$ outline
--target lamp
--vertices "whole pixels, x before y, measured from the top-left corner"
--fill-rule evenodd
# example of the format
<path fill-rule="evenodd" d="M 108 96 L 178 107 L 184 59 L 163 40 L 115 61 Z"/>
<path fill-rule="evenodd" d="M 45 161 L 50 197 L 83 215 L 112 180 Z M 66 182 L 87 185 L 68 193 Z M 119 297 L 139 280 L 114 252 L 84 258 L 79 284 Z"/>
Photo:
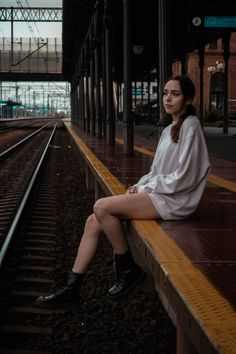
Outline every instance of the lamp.
<path fill-rule="evenodd" d="M 144 46 L 142 45 L 133 45 L 133 52 L 138 55 L 142 54 L 144 49 Z"/>
<path fill-rule="evenodd" d="M 209 66 L 207 69 L 207 71 L 211 73 L 215 71 L 216 70 L 216 66 Z"/>
<path fill-rule="evenodd" d="M 223 71 L 225 67 L 225 63 L 223 62 L 218 62 L 216 66 L 217 69 Z"/>

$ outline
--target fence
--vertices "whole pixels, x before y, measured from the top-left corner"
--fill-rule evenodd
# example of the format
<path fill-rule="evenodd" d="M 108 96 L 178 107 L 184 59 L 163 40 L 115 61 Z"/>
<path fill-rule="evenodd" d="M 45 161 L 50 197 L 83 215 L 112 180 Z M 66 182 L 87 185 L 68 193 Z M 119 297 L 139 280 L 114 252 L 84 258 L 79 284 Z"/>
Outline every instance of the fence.
<path fill-rule="evenodd" d="M 30 73 L 61 73 L 62 67 L 62 41 L 58 38 L 47 38 L 43 39 L 35 38 L 14 38 L 14 42 L 11 41 L 11 38 L 3 37 L 0 40 L 0 72 Z"/>

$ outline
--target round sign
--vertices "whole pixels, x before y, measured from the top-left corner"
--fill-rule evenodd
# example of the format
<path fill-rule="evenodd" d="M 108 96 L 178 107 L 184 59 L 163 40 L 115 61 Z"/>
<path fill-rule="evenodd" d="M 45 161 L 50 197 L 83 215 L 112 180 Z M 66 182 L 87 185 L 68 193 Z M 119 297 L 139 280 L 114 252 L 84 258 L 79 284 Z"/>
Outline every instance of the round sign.
<path fill-rule="evenodd" d="M 197 16 L 192 19 L 192 24 L 197 27 L 201 25 L 202 21 L 203 20 L 199 17 Z"/>

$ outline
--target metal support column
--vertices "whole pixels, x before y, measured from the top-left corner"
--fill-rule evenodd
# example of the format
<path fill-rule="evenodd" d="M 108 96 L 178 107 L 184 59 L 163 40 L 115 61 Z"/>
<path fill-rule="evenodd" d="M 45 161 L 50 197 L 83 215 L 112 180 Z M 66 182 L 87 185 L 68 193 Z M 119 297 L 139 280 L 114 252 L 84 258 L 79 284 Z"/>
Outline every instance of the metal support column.
<path fill-rule="evenodd" d="M 111 15 L 109 9 L 109 1 L 111 0 L 106 0 L 105 5 L 105 14 L 104 18 L 105 26 L 105 61 L 106 69 L 105 67 L 106 77 L 106 118 L 108 134 L 108 140 L 109 144 L 114 145 L 115 143 L 115 118 L 114 114 L 113 91 L 112 68 L 112 51 L 111 38 L 112 20 Z"/>
<path fill-rule="evenodd" d="M 204 101 L 204 74 L 203 76 L 204 70 L 204 61 L 205 49 L 205 45 L 201 45 L 198 50 L 199 55 L 199 59 L 200 77 L 200 96 L 199 105 L 200 103 L 199 112 L 199 117 L 201 124 L 202 126 L 203 124 L 203 119 L 204 111 L 203 113 Z"/>
<path fill-rule="evenodd" d="M 133 148 L 134 140 L 134 136 L 133 138 L 134 130 L 132 116 L 132 84 L 131 80 L 130 57 L 130 50 L 131 52 L 130 43 L 130 8 L 129 10 L 130 4 L 130 0 L 123 0 L 123 21 L 124 27 L 123 31 L 124 35 L 123 41 L 124 45 L 123 52 L 124 50 L 124 59 L 123 57 L 124 65 L 124 87 L 123 104 L 124 108 L 123 115 L 123 138 L 124 140 L 123 151 L 125 155 L 133 155 L 134 151 L 134 146 Z"/>
<path fill-rule="evenodd" d="M 95 50 L 95 105 L 96 117 L 97 133 L 99 138 L 103 137 L 102 136 L 102 128 L 101 109 L 101 99 L 100 80 L 100 51 L 98 47 L 96 47 Z"/>
<path fill-rule="evenodd" d="M 81 79 L 81 87 L 82 93 L 81 91 L 82 103 L 83 108 L 82 111 L 82 129 L 85 130 L 86 130 L 86 114 L 85 109 L 86 111 L 85 102 L 85 77 L 83 72 L 83 75 Z"/>
<path fill-rule="evenodd" d="M 77 126 L 79 122 L 79 83 L 77 83 L 75 91 L 75 109 L 76 113 L 75 122 Z"/>
<path fill-rule="evenodd" d="M 83 124 L 84 118 L 84 99 L 83 101 L 84 95 L 83 78 L 83 77 L 81 74 L 79 81 L 79 122 L 79 126 L 82 130 L 84 128 Z"/>
<path fill-rule="evenodd" d="M 94 86 L 95 88 L 94 79 L 94 56 L 92 52 L 90 60 L 90 109 L 91 127 L 91 131 L 94 136 L 95 134 L 95 112 L 94 95 Z"/>
<path fill-rule="evenodd" d="M 107 135 L 106 126 L 106 89 L 106 74 L 105 55 L 105 25 L 103 20 L 102 32 L 101 49 L 101 53 L 102 79 L 102 134 L 105 139 Z"/>
<path fill-rule="evenodd" d="M 85 100 L 85 116 L 86 132 L 89 133 L 90 133 L 90 119 L 89 102 L 89 76 L 88 71 L 89 71 L 87 67 L 85 68 L 85 96 L 84 94 Z M 86 62 L 86 66 L 87 66 L 87 64 Z M 87 59 L 85 60 L 87 61 Z"/>
<path fill-rule="evenodd" d="M 158 67 L 159 75 L 159 97 L 160 115 L 160 119 L 158 125 L 164 127 L 171 123 L 171 119 L 169 119 L 164 115 L 164 111 L 162 99 L 162 93 L 163 87 L 165 82 L 168 77 L 172 76 L 172 59 L 170 51 L 172 40 L 171 34 L 170 11 L 169 0 L 158 0 L 158 41 L 159 41 L 158 45 L 159 49 L 159 69 Z"/>
<path fill-rule="evenodd" d="M 10 65 L 13 65 L 13 61 L 14 45 L 14 36 L 13 25 L 14 21 L 13 16 L 13 7 L 11 7 L 11 56 Z"/>
<path fill-rule="evenodd" d="M 74 86 L 71 90 L 70 100 L 71 102 L 71 117 L 72 123 L 74 123 L 75 117 L 75 112 L 74 107 L 75 109 L 74 100 L 74 95 L 75 97 L 74 92 Z M 49 106 L 49 103 L 48 104 Z"/>
<path fill-rule="evenodd" d="M 230 54 L 230 43 L 231 33 L 224 33 L 223 38 L 224 53 L 223 54 L 225 64 L 224 71 L 224 90 L 223 88 L 224 96 L 224 105 L 223 116 L 224 114 L 223 121 L 223 132 L 224 134 L 228 134 L 228 65 Z"/>
<path fill-rule="evenodd" d="M 100 49 L 101 39 L 101 34 L 102 36 L 101 29 L 100 17 L 99 15 L 100 11 L 99 2 L 97 2 L 96 5 L 96 12 L 94 24 L 94 51 L 95 73 L 95 106 L 96 126 L 97 134 L 99 138 L 102 138 L 102 125 L 101 104 L 101 91 L 100 87 L 101 69 L 101 64 L 100 59 L 101 53 Z"/>

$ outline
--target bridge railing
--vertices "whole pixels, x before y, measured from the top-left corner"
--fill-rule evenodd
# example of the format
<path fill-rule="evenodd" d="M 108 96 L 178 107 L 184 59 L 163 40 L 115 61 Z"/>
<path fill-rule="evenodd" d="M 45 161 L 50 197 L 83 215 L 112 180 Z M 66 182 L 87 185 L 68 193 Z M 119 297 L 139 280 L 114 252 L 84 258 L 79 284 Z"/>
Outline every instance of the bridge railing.
<path fill-rule="evenodd" d="M 31 73 L 61 73 L 62 59 L 62 40 L 59 38 L 47 38 L 43 39 L 25 38 L 14 38 L 14 43 L 11 42 L 11 38 L 4 37 L 0 39 L 0 72 Z"/>

